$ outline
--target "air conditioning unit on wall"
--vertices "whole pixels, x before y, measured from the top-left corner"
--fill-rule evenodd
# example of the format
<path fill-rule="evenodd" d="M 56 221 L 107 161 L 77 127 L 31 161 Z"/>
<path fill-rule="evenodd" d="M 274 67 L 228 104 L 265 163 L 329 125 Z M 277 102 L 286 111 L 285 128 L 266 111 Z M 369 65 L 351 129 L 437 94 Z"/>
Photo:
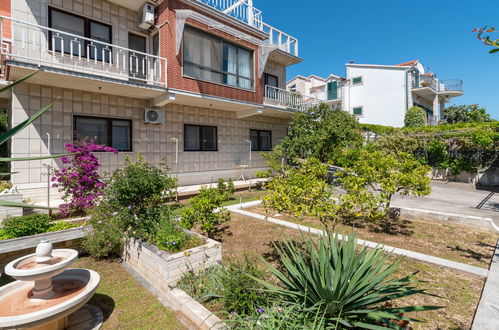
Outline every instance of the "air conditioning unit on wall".
<path fill-rule="evenodd" d="M 165 112 L 164 110 L 152 109 L 147 109 L 146 107 L 144 115 L 144 119 L 145 123 L 156 124 L 160 124 L 165 122 Z"/>
<path fill-rule="evenodd" d="M 155 9 L 154 5 L 149 3 L 145 3 L 140 13 L 139 14 L 139 28 L 146 30 L 150 28 L 154 25 L 155 21 Z"/>

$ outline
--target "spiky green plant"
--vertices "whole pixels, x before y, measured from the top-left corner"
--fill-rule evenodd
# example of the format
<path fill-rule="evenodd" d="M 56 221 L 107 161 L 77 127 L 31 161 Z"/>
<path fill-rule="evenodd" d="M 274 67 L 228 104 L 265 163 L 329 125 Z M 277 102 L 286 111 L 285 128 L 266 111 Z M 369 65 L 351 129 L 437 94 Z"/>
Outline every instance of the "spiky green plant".
<path fill-rule="evenodd" d="M 58 100 L 56 99 L 45 106 L 37 112 L 24 121 L 0 135 L 0 145 L 4 144 L 9 140 L 15 135 L 28 126 L 33 122 L 40 117 L 52 107 Z M 33 160 L 38 160 L 54 158 L 59 158 L 68 154 L 62 154 L 60 155 L 55 155 L 35 157 L 11 158 L 6 158 L 4 157 L 0 158 L 0 162 L 26 161 Z M 51 208 L 33 205 L 2 200 L 0 200 L 0 206 L 15 207 L 23 207 L 43 209 L 51 209 Z M 28 75 L 27 75 L 20 79 L 7 85 L 0 89 L 0 93 L 10 90 L 15 86 L 25 81 L 34 75 L 39 72 L 36 71 Z M 7 176 L 15 173 L 0 173 L 0 176 Z"/>
<path fill-rule="evenodd" d="M 429 294 L 424 290 L 416 288 L 416 281 L 412 278 L 415 273 L 403 278 L 397 279 L 393 277 L 400 264 L 400 260 L 390 261 L 388 256 L 381 248 L 371 249 L 363 247 L 358 250 L 355 233 L 351 233 L 347 240 L 340 240 L 338 235 L 322 236 L 316 239 L 309 237 L 304 246 L 293 242 L 287 242 L 277 247 L 284 271 L 268 264 L 270 270 L 283 285 L 279 286 L 265 281 L 259 280 L 278 300 L 304 304 L 310 308 L 319 306 L 326 318 L 328 326 L 335 328 L 358 328 L 373 329 L 402 328 L 401 324 L 418 320 L 405 316 L 406 313 L 432 310 L 442 308 L 438 306 L 416 306 L 392 307 L 393 300 L 417 294 Z"/>

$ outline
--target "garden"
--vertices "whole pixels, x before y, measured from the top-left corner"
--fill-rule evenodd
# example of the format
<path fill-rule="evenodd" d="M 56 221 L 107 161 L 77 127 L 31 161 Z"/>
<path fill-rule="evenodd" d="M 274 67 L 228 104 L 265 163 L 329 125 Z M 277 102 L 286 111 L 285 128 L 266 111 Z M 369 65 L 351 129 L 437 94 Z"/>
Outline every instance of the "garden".
<path fill-rule="evenodd" d="M 122 167 L 102 176 L 97 152 L 118 152 L 112 148 L 95 144 L 89 139 L 66 144 L 66 154 L 53 156 L 61 159 L 64 167 L 52 171 L 52 185 L 59 190 L 65 201 L 54 215 L 39 213 L 5 219 L 0 230 L 0 247 L 14 241 L 78 229 L 83 233 L 79 242 L 80 258 L 75 265 L 97 270 L 103 281 L 91 301 L 104 312 L 104 328 L 141 327 L 182 328 L 188 315 L 164 307 L 137 279 L 170 299 L 175 289 L 185 292 L 194 305 L 198 303 L 227 327 L 237 329 L 329 329 L 352 328 L 381 329 L 470 328 L 485 280 L 480 276 L 388 252 L 380 245 L 388 245 L 472 266 L 480 270 L 488 269 L 497 243 L 498 234 L 476 230 L 449 223 L 404 220 L 391 205 L 394 195 L 427 196 L 431 191 L 430 168 L 436 166 L 455 172 L 477 170 L 488 165 L 499 140 L 498 126 L 491 124 L 470 130 L 433 135 L 433 129 L 419 127 L 422 138 L 407 136 L 407 132 L 371 127 L 385 134 L 374 141 L 366 142 L 361 131 L 365 130 L 351 114 L 321 105 L 311 109 L 309 113 L 295 113 L 288 135 L 266 157 L 269 170 L 257 176 L 267 178 L 266 183 L 252 191 L 238 193 L 232 180 L 219 179 L 216 184 L 202 187 L 196 196 L 180 202 L 175 198 L 178 185 L 166 166 L 154 165 L 141 158 L 126 160 Z M 0 145 L 51 108 L 49 104 L 17 127 L 0 134 Z M 311 229 L 302 231 L 274 223 L 270 219 L 282 220 L 281 224 L 301 224 Z M 32 205 L 0 201 L 3 206 L 36 208 Z M 478 146 L 480 157 L 466 158 L 468 151 Z M 381 244 L 376 247 L 358 244 L 358 238 Z M 248 204 L 246 215 L 236 211 Z M 1 285 L 11 280 L 3 275 Z"/>

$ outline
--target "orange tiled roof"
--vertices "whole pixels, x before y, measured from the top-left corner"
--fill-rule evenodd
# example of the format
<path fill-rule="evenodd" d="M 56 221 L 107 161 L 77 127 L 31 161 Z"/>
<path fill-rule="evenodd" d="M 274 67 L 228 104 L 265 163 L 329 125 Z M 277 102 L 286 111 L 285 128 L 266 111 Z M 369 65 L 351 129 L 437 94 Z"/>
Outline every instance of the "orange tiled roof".
<path fill-rule="evenodd" d="M 412 61 L 406 62 L 394 65 L 397 66 L 410 66 L 414 65 L 418 63 L 418 60 L 414 60 Z"/>

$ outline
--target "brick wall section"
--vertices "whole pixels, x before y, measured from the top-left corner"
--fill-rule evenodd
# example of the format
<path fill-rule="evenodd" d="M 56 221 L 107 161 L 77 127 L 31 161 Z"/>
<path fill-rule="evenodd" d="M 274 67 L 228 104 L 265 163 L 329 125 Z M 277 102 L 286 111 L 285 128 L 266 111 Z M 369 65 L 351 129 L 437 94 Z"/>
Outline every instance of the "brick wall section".
<path fill-rule="evenodd" d="M 176 40 L 176 25 L 175 10 L 180 9 L 193 9 L 186 5 L 174 0 L 169 0 L 162 3 L 157 10 L 159 14 L 158 21 L 159 25 L 164 24 L 160 29 L 160 56 L 167 58 L 168 64 L 168 87 L 175 89 L 221 97 L 237 100 L 261 104 L 263 103 L 263 92 L 262 81 L 257 77 L 258 65 L 258 46 L 243 40 L 238 40 L 233 36 L 215 29 L 209 30 L 207 26 L 192 19 L 187 19 L 186 24 L 202 29 L 227 40 L 253 50 L 254 52 L 254 65 L 255 87 L 255 91 L 247 91 L 242 89 L 230 87 L 183 77 L 182 72 L 182 48 L 177 57 L 175 48 Z"/>
<path fill-rule="evenodd" d="M 8 17 L 11 17 L 11 0 L 0 0 L 0 15 Z M 3 22 L 2 23 L 2 37 L 5 38 L 11 38 L 11 25 L 10 21 L 5 21 Z"/>

